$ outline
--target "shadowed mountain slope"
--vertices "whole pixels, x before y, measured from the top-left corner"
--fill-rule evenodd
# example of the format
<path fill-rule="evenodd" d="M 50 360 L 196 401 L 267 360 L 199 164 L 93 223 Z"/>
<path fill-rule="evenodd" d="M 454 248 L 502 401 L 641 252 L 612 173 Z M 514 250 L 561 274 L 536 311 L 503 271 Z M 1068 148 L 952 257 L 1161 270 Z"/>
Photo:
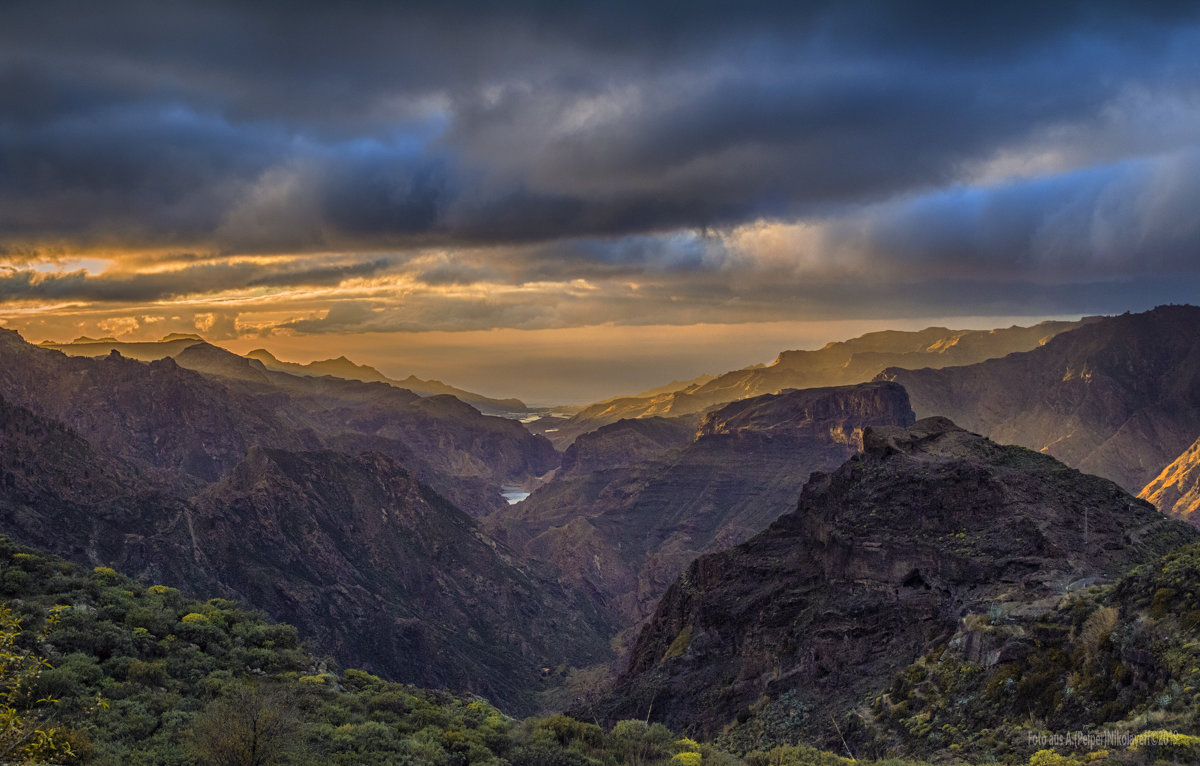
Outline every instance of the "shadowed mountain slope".
<path fill-rule="evenodd" d="M 1200 307 L 1167 306 L 1143 313 L 1105 318 L 1056 337 L 1038 349 L 964 367 L 912 370 L 889 368 L 879 378 L 899 382 L 908 391 L 918 417 L 942 415 L 1002 443 L 1013 443 L 1045 452 L 1074 467 L 1111 479 L 1132 493 L 1138 493 L 1200 434 Z"/>
<path fill-rule="evenodd" d="M 530 435 L 517 421 L 485 415 L 450 396 L 423 397 L 387 384 L 295 376 L 265 369 L 263 365 L 197 340 L 171 357 L 144 364 L 113 352 L 101 358 L 75 357 L 25 343 L 15 332 L 1 331 L 0 342 L 0 395 L 75 429 L 99 451 L 200 483 L 214 481 L 225 475 L 254 445 L 304 450 L 382 451 L 411 466 L 418 476 L 476 515 L 500 507 L 499 486 L 545 473 L 558 463 L 558 455 L 546 439 Z"/>
<path fill-rule="evenodd" d="M 354 660 L 373 672 L 426 685 L 476 692 L 512 709 L 530 711 L 536 708 L 536 691 L 552 683 L 542 679 L 542 667 L 587 664 L 605 656 L 606 632 L 592 605 L 561 589 L 550 577 L 519 564 L 505 547 L 488 538 L 468 516 L 422 485 L 387 456 L 369 453 L 353 457 L 333 452 L 296 453 L 255 448 L 229 476 L 197 496 L 192 521 L 205 569 L 252 604 L 270 604 L 272 614 L 300 626 L 336 657 Z"/>
<path fill-rule="evenodd" d="M 262 369 L 283 372 L 306 377 L 328 376 L 365 382 L 382 382 L 409 390 L 421 396 L 428 396 L 448 394 L 471 404 L 485 413 L 501 415 L 527 412 L 528 408 L 519 399 L 496 399 L 460 389 L 435 380 L 429 381 L 412 376 L 402 379 L 394 379 L 367 365 L 356 364 L 344 356 L 302 364 L 282 361 L 265 349 L 255 349 L 243 357 L 252 360 Z M 170 357 L 176 358 L 187 349 L 206 342 L 201 336 L 192 334 L 172 334 L 158 341 L 142 342 L 120 341 L 113 338 L 96 339 L 85 337 L 78 338 L 69 343 L 43 342 L 40 347 L 58 350 L 68 355 L 94 357 L 109 355 L 114 350 L 126 357 L 148 362 Z"/>
<path fill-rule="evenodd" d="M 318 650 L 392 678 L 480 693 L 513 711 L 534 711 L 538 693 L 555 683 L 542 677 L 541 668 L 590 664 L 606 659 L 608 627 L 595 605 L 560 586 L 551 574 L 519 564 L 505 546 L 486 536 L 468 516 L 422 484 L 391 458 L 378 454 L 347 455 L 330 451 L 292 452 L 256 447 L 222 479 L 189 499 L 182 487 L 165 484 L 161 472 L 146 476 L 134 466 L 103 456 L 70 428 L 0 399 L 0 526 L 6 534 L 91 566 L 111 566 L 194 593 L 216 593 L 245 600 L 278 618 L 290 619 Z"/>

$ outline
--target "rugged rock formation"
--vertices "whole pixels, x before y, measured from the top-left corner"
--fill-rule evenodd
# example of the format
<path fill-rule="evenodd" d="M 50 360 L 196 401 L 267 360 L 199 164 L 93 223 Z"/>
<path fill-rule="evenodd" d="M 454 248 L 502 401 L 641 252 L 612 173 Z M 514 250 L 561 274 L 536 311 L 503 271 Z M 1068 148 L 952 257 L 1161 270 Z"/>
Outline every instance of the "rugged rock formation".
<path fill-rule="evenodd" d="M 1076 322 L 1045 322 L 1029 327 L 1014 327 L 984 331 L 933 327 L 917 332 L 888 331 L 871 333 L 843 342 L 835 342 L 813 351 L 783 351 L 773 364 L 729 372 L 679 389 L 643 396 L 616 398 L 584 408 L 568 420 L 551 425 L 555 430 L 545 435 L 563 449 L 577 436 L 621 419 L 700 413 L 725 403 L 789 389 L 844 385 L 868 381 L 887 366 L 939 368 L 973 363 L 1040 346 L 1056 335 L 1095 320 L 1087 319 Z"/>
<path fill-rule="evenodd" d="M 648 616 L 664 590 L 696 555 L 738 543 L 761 530 L 779 515 L 793 508 L 801 487 L 813 470 L 830 470 L 858 450 L 863 427 L 910 424 L 913 418 L 904 390 L 893 384 L 864 384 L 859 386 L 793 391 L 738 402 L 708 415 L 685 445 L 665 449 L 681 436 L 678 424 L 656 419 L 624 421 L 581 438 L 567 453 L 560 474 L 521 503 L 490 516 L 487 524 L 528 557 L 552 562 L 572 584 L 600 593 L 614 622 L 630 629 Z M 605 469 L 601 458 L 634 453 L 650 456 L 645 462 Z"/>
<path fill-rule="evenodd" d="M 1074 467 L 1112 479 L 1133 494 L 1139 492 L 1200 434 L 1200 307 L 1167 306 L 1146 313 L 1105 318 L 1056 337 L 1038 349 L 964 367 L 912 370 L 889 368 L 879 378 L 900 382 L 908 391 L 918 416 L 941 415 L 1003 443 L 1012 443 L 1047 452 Z"/>
<path fill-rule="evenodd" d="M 867 695 L 882 690 L 899 670 L 955 634 L 961 616 L 993 607 L 1038 609 L 1038 601 L 1086 583 L 1114 578 L 1131 566 L 1197 537 L 1195 531 L 1128 495 L 1111 482 L 1070 469 L 1052 458 L 1018 447 L 1003 447 L 959 428 L 945 418 L 930 418 L 909 427 L 869 429 L 864 436 L 864 451 L 830 474 L 815 474 L 805 487 L 797 508 L 742 545 L 697 559 L 670 588 L 637 641 L 628 669 L 615 689 L 593 712 L 605 718 L 646 717 L 710 734 L 785 695 L 795 718 L 790 732 L 830 744 L 838 741 L 830 723 Z"/>
<path fill-rule="evenodd" d="M 1200 527 L 1200 440 L 1197 440 L 1141 491 L 1139 497 L 1153 504 L 1165 513 L 1188 522 L 1194 526 Z"/>

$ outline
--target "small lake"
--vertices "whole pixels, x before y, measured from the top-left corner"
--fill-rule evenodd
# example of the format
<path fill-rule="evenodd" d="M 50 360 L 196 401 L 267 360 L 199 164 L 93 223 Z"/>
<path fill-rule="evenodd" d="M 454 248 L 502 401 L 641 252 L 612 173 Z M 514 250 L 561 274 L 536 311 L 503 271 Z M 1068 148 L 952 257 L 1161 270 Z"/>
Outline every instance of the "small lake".
<path fill-rule="evenodd" d="M 515 486 L 502 486 L 501 494 L 508 504 L 515 504 L 524 500 L 531 494 L 524 491 L 519 487 Z"/>

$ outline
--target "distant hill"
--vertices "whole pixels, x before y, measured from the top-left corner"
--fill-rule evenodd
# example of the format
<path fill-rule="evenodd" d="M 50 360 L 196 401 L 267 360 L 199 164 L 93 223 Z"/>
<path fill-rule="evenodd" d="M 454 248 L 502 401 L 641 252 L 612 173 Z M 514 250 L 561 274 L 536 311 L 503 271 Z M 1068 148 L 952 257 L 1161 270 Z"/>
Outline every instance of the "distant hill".
<path fill-rule="evenodd" d="M 887 369 L 878 377 L 900 383 L 908 392 L 918 417 L 944 415 L 967 428 L 1004 443 L 1013 443 L 1045 452 L 1078 469 L 1111 479 L 1132 493 L 1138 493 L 1200 435 L 1200 307 L 1165 306 L 1144 313 L 1102 318 L 1071 332 L 1062 333 L 1036 349 L 972 365 L 939 369 Z"/>
<path fill-rule="evenodd" d="M 668 417 L 699 413 L 728 402 L 789 389 L 847 385 L 869 381 L 886 367 L 935 368 L 970 364 L 1038 347 L 1057 335 L 1097 320 L 1088 318 L 1073 322 L 1051 321 L 1031 326 L 989 330 L 953 330 L 936 326 L 918 332 L 888 331 L 870 333 L 850 340 L 830 343 L 815 351 L 783 351 L 773 363 L 701 378 L 692 383 L 650 395 L 616 398 L 579 409 L 569 420 L 545 421 L 542 432 L 562 450 L 580 434 L 621 419 L 659 416 Z"/>
<path fill-rule="evenodd" d="M 414 392 L 421 396 L 450 395 L 470 404 L 487 414 L 509 415 L 527 413 L 529 408 L 520 400 L 515 398 L 497 399 L 487 397 L 451 386 L 436 380 L 423 380 L 411 375 L 403 379 L 389 378 L 371 366 L 355 364 L 344 356 L 302 364 L 281 361 L 264 348 L 247 352 L 246 357 L 261 362 L 269 369 L 309 376 L 322 376 L 326 375 L 353 380 L 385 382 Z"/>
<path fill-rule="evenodd" d="M 485 414 L 506 415 L 520 415 L 528 412 L 526 405 L 518 399 L 496 399 L 453 387 L 438 381 L 429 381 L 410 376 L 401 380 L 389 378 L 371 366 L 357 364 L 342 356 L 337 358 L 302 364 L 281 361 L 265 349 L 257 349 L 246 354 L 245 358 L 256 361 L 265 369 L 305 376 L 328 376 L 366 382 L 382 382 L 412 391 L 420 396 L 451 395 L 474 406 Z M 173 333 L 158 341 L 138 342 L 119 341 L 112 338 L 93 339 L 83 335 L 69 343 L 42 342 L 39 346 L 61 351 L 69 355 L 95 357 L 106 356 L 115 350 L 124 357 L 149 362 L 169 357 L 176 358 L 187 349 L 206 342 L 200 335 Z"/>

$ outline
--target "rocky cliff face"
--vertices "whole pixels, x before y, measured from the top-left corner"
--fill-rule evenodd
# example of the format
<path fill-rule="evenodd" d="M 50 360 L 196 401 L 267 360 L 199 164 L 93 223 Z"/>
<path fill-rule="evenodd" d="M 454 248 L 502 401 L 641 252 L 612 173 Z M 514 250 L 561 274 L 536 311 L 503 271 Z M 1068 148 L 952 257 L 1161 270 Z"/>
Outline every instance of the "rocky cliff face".
<path fill-rule="evenodd" d="M 622 420 L 581 436 L 565 451 L 556 477 L 562 479 L 571 476 L 582 476 L 590 473 L 631 467 L 640 463 L 656 459 L 673 448 L 684 446 L 694 438 L 698 421 L 694 418 L 651 418 Z"/>
<path fill-rule="evenodd" d="M 847 341 L 831 343 L 815 351 L 783 351 L 773 364 L 734 371 L 685 387 L 648 396 L 618 398 L 586 407 L 566 422 L 554 423 L 555 431 L 546 435 L 562 449 L 579 435 L 621 419 L 696 414 L 732 401 L 778 392 L 787 389 L 847 385 L 868 381 L 886 367 L 933 368 L 971 364 L 1040 346 L 1057 335 L 1095 320 L 1090 318 L 1076 322 L 1044 322 L 1034 326 L 978 331 L 933 327 L 917 332 L 889 331 L 870 333 Z"/>
<path fill-rule="evenodd" d="M 864 436 L 864 451 L 830 474 L 815 474 L 804 488 L 797 508 L 742 545 L 696 559 L 669 589 L 641 635 L 615 692 L 592 712 L 608 718 L 646 717 L 711 734 L 785 694 L 794 717 L 792 733 L 836 743 L 830 723 L 860 700 L 890 683 L 895 673 L 953 635 L 962 616 L 994 606 L 1030 608 L 1077 585 L 1104 580 L 1196 536 L 1194 531 L 1130 496 L 1109 481 L 1077 472 L 1048 457 L 1017 447 L 1004 447 L 961 429 L 944 418 L 930 418 L 906 428 L 872 428 Z"/>
<path fill-rule="evenodd" d="M 679 437 L 677 425 L 651 420 L 618 423 L 591 434 L 566 455 L 562 473 L 523 502 L 489 517 L 487 524 L 528 557 L 553 563 L 572 585 L 600 594 L 614 623 L 630 629 L 648 616 L 664 590 L 696 555 L 743 541 L 792 507 L 811 471 L 830 470 L 859 449 L 863 427 L 911 424 L 912 414 L 904 390 L 893 384 L 866 384 L 859 386 L 792 391 L 739 402 L 709 414 L 686 444 L 661 451 L 664 445 Z M 640 451 L 650 459 L 623 467 L 605 468 L 600 461 L 590 473 L 583 470 L 593 456 Z"/>
<path fill-rule="evenodd" d="M 1167 467 L 1138 494 L 1140 498 L 1153 504 L 1166 514 L 1185 521 L 1200 528 L 1200 440 L 1197 440 Z"/>
<path fill-rule="evenodd" d="M 1106 318 L 1057 336 L 1038 349 L 963 367 L 915 370 L 887 369 L 879 378 L 899 382 L 907 389 L 918 416 L 943 415 L 964 426 L 1004 443 L 1014 443 L 1048 453 L 1076 468 L 1112 479 L 1133 494 L 1139 492 L 1200 434 L 1200 307 L 1170 306 L 1139 314 Z"/>

